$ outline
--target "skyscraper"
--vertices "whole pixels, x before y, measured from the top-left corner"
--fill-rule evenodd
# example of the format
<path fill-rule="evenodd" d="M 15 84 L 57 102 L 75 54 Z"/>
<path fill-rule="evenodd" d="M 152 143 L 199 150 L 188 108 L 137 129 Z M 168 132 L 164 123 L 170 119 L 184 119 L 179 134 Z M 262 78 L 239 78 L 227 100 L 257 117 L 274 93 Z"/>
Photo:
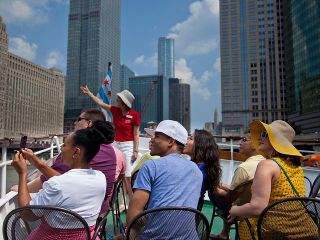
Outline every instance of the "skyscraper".
<path fill-rule="evenodd" d="M 129 79 L 130 77 L 134 77 L 135 75 L 135 74 L 130 68 L 123 64 L 123 65 L 120 66 L 120 91 L 121 91 L 125 89 L 129 89 Z"/>
<path fill-rule="evenodd" d="M 181 83 L 181 81 L 177 78 L 170 78 L 169 81 L 169 119 L 177 121 L 183 125 L 189 133 L 190 131 L 190 117 L 191 113 L 190 102 L 190 86 L 189 84 Z"/>
<path fill-rule="evenodd" d="M 119 71 L 120 73 L 120 1 L 116 0 L 71 0 L 70 4 L 68 34 L 68 47 L 67 68 L 66 91 L 65 122 L 66 127 L 70 126 L 82 110 L 87 108 L 98 107 L 85 96 L 81 94 L 79 88 L 84 85 L 88 85 L 92 92 L 97 92 L 105 76 L 108 66 L 108 62 L 112 62 L 113 67 L 112 90 L 113 95 L 120 90 Z"/>
<path fill-rule="evenodd" d="M 141 117 L 141 129 L 145 128 L 148 122 L 152 121 L 158 123 L 161 121 L 169 118 L 169 94 L 168 90 L 169 86 L 168 79 L 160 75 L 149 75 L 147 76 L 138 76 L 129 78 L 129 89 L 135 97 L 135 101 L 133 103 L 133 107 L 136 111 L 140 113 Z"/>
<path fill-rule="evenodd" d="M 164 37 L 160 37 L 158 41 L 158 75 L 162 75 L 167 78 L 174 78 L 175 76 L 175 58 L 174 43 L 174 39 Z"/>
<path fill-rule="evenodd" d="M 282 1 L 258 0 L 231 0 L 220 1 L 220 31 L 221 53 L 221 81 L 222 103 L 222 123 L 223 133 L 241 134 L 248 129 L 248 124 L 255 119 L 260 119 L 265 122 L 270 122 L 276 119 L 281 119 L 286 120 L 286 113 L 287 107 L 286 103 L 284 57 L 283 30 L 283 12 Z"/>
<path fill-rule="evenodd" d="M 320 21 L 319 17 L 320 13 L 320 1 L 298 0 L 284 0 L 284 11 L 285 27 L 284 36 L 285 52 L 285 65 L 287 93 L 288 99 L 288 120 L 293 126 L 298 133 L 311 133 L 320 132 L 320 70 L 319 66 L 320 62 Z"/>

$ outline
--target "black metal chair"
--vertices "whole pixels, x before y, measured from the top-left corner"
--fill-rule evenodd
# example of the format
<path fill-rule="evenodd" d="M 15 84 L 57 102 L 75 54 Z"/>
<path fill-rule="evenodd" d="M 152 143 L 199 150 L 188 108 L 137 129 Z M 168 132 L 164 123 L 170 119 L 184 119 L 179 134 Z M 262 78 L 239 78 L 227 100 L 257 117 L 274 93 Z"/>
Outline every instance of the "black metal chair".
<path fill-rule="evenodd" d="M 213 225 L 214 219 L 217 216 L 221 218 L 225 221 L 227 221 L 227 217 L 232 204 L 236 202 L 236 205 L 242 205 L 245 203 L 250 201 L 251 193 L 251 188 L 253 181 L 254 180 L 250 180 L 242 183 L 237 186 L 234 190 L 230 190 L 227 197 L 223 199 L 225 204 L 228 206 L 228 210 L 229 211 L 225 212 L 217 206 L 213 204 L 213 210 L 211 219 L 210 224 L 210 229 L 211 231 Z M 238 239 L 238 232 L 237 230 L 238 226 L 237 221 L 234 222 L 234 226 L 236 233 L 236 234 L 235 238 Z M 248 197 L 244 199 L 239 199 L 245 194 L 249 195 L 248 196 Z M 248 225 L 249 229 L 251 230 L 250 227 L 252 226 Z M 247 224 L 249 223 L 248 221 Z"/>
<path fill-rule="evenodd" d="M 308 195 L 310 198 L 312 186 L 312 182 L 311 181 L 308 177 L 304 176 L 304 181 L 306 189 L 309 189 L 310 191 Z"/>
<path fill-rule="evenodd" d="M 266 207 L 259 217 L 257 227 L 258 239 L 276 239 L 274 240 L 283 239 L 320 239 L 320 200 L 318 199 L 303 197 L 295 197 L 280 200 L 273 203 Z"/>
<path fill-rule="evenodd" d="M 146 239 L 150 240 L 155 239 L 168 239 L 183 240 L 187 239 L 190 240 L 197 239 L 204 240 L 209 239 L 209 223 L 205 216 L 199 211 L 195 209 L 186 207 L 161 207 L 147 210 L 139 214 L 129 223 L 126 236 L 126 240 L 140 239 L 138 240 Z"/>
<path fill-rule="evenodd" d="M 314 181 L 311 188 L 310 192 L 309 197 L 314 198 L 320 198 L 320 192 L 319 194 L 320 188 L 320 174 L 319 174 Z"/>
<path fill-rule="evenodd" d="M 5 219 L 3 225 L 3 235 L 5 240 L 35 239 L 47 240 L 58 239 L 90 240 L 96 239 L 100 229 L 104 222 L 100 223 L 92 238 L 90 238 L 90 228 L 84 219 L 78 214 L 70 210 L 62 208 L 49 206 L 27 206 L 15 209 L 8 214 Z"/>
<path fill-rule="evenodd" d="M 123 182 L 124 178 L 122 175 L 114 184 L 114 186 L 112 195 L 110 203 L 110 209 L 103 216 L 99 216 L 97 220 L 97 225 L 99 224 L 100 226 L 100 222 L 104 222 L 101 228 L 99 236 L 102 238 L 104 236 L 106 240 L 108 232 L 106 232 L 105 225 L 107 221 L 107 217 L 111 211 L 113 223 L 113 231 L 112 235 L 117 234 L 118 229 L 120 233 L 125 231 L 124 230 L 124 226 L 122 230 L 120 227 L 123 226 L 119 223 L 121 222 L 120 215 L 120 204 L 119 195 L 121 194 L 121 190 L 123 186 Z"/>

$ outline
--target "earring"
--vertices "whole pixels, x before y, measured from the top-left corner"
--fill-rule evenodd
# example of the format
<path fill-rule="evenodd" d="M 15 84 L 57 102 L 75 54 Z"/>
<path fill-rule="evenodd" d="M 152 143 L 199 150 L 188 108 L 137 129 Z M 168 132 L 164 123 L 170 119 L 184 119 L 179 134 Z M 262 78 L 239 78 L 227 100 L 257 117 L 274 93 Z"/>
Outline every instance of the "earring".
<path fill-rule="evenodd" d="M 76 159 L 76 155 L 73 155 L 72 158 L 75 159 Z"/>

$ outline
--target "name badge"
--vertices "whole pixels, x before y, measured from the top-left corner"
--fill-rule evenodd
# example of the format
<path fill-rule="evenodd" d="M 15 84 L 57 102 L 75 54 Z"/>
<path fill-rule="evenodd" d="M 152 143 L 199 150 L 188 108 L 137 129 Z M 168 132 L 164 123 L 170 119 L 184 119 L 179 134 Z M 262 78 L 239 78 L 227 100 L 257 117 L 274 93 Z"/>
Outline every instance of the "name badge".
<path fill-rule="evenodd" d="M 127 116 L 126 114 L 126 118 L 131 119 L 133 118 L 133 116 L 128 114 Z"/>

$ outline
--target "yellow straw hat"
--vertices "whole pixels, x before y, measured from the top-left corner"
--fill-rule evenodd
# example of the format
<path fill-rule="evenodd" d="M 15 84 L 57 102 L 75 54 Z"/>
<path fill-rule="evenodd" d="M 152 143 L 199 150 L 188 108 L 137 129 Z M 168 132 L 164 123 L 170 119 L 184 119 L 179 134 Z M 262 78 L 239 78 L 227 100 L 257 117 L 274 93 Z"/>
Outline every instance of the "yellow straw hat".
<path fill-rule="evenodd" d="M 256 150 L 258 150 L 260 137 L 261 132 L 266 131 L 268 135 L 269 140 L 273 148 L 278 152 L 282 154 L 288 155 L 297 156 L 303 159 L 302 154 L 294 147 L 292 143 L 295 136 L 295 131 L 287 122 L 280 120 L 273 121 L 271 124 L 267 124 L 257 120 L 258 121 L 254 121 L 249 125 L 251 137 L 252 142 Z"/>

